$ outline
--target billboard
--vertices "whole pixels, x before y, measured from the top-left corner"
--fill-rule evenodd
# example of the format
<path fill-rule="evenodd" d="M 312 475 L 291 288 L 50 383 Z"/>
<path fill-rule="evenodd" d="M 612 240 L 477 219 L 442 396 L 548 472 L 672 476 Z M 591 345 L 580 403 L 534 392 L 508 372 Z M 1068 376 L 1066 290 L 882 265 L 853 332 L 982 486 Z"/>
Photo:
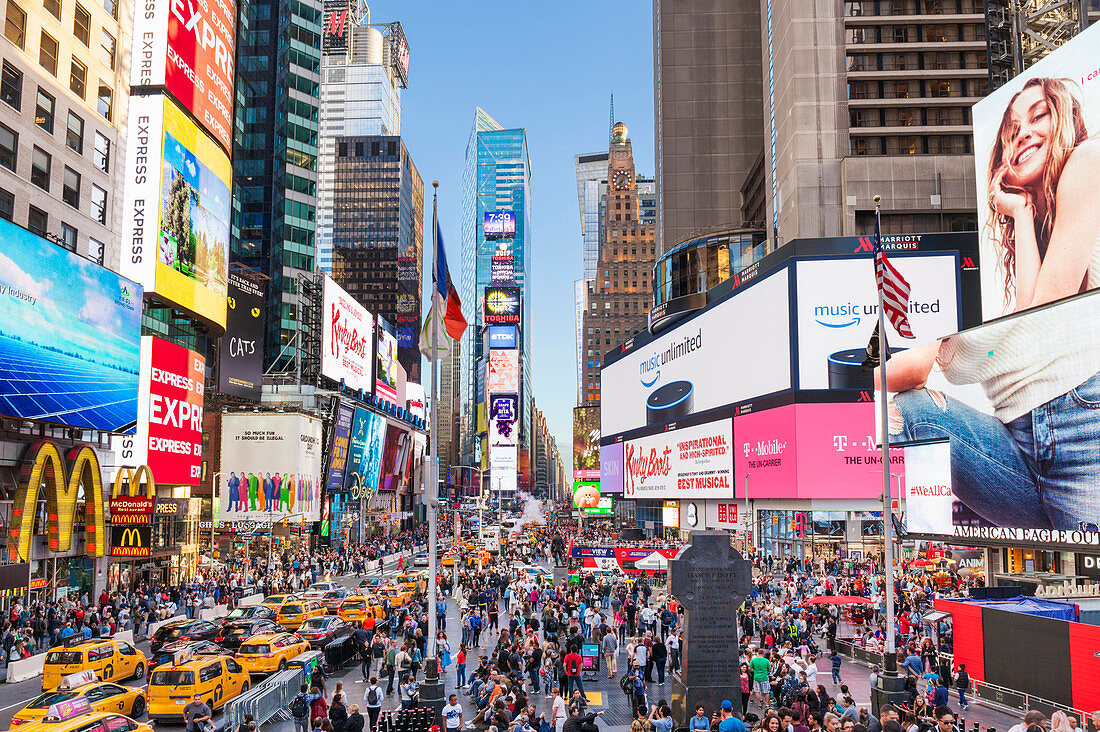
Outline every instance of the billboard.
<path fill-rule="evenodd" d="M 491 258 L 491 283 L 495 285 L 499 284 L 504 285 L 515 284 L 515 260 L 513 255 L 493 255 Z"/>
<path fill-rule="evenodd" d="M 520 374 L 519 361 L 519 351 L 515 349 L 504 349 L 502 350 L 490 350 L 486 388 L 489 393 L 519 393 Z"/>
<path fill-rule="evenodd" d="M 348 46 L 348 32 L 353 20 L 349 11 L 349 0 L 325 0 L 322 18 L 323 27 L 322 40 L 322 55 L 345 53 Z"/>
<path fill-rule="evenodd" d="M 519 398 L 515 395 L 491 395 L 489 399 L 489 436 L 490 446 L 503 446 L 518 445 L 519 417 Z"/>
<path fill-rule="evenodd" d="M 484 213 L 483 226 L 483 231 L 486 238 L 494 238 L 511 237 L 515 235 L 516 225 L 516 220 L 515 213 L 511 211 L 487 211 Z"/>
<path fill-rule="evenodd" d="M 348 388 L 371 394 L 374 382 L 373 354 L 374 320 L 370 313 L 329 277 L 325 275 L 323 284 L 322 345 L 321 374 L 337 382 L 343 381 Z"/>
<path fill-rule="evenodd" d="M 387 424 L 383 454 L 377 490 L 397 491 L 401 488 L 408 473 L 409 463 L 412 453 L 412 440 L 409 432 L 394 424 Z"/>
<path fill-rule="evenodd" d="M 1096 152 L 1092 139 L 1100 130 L 1100 30 L 1091 26 L 978 102 L 972 109 L 980 246 L 983 320 L 989 320 L 1068 297 L 1100 285 L 1100 221 L 1091 191 Z"/>
<path fill-rule="evenodd" d="M 218 377 L 218 392 L 259 402 L 262 390 L 264 320 L 264 308 L 263 289 L 258 283 L 234 273 L 230 273 L 228 278 L 226 332 L 219 342 Z"/>
<path fill-rule="evenodd" d="M 340 404 L 337 411 L 333 427 L 333 441 L 330 453 L 328 474 L 326 483 L 329 493 L 338 493 L 344 490 L 346 468 L 348 461 L 350 442 L 350 435 L 356 407 L 348 404 Z"/>
<path fill-rule="evenodd" d="M 148 558 L 151 554 L 152 526 L 147 524 L 123 525 L 112 525 L 110 529 L 111 545 L 111 556 L 115 558 Z"/>
<path fill-rule="evenodd" d="M 611 494 L 621 494 L 624 490 L 624 454 L 622 441 L 600 447 L 600 474 L 601 490 L 604 495 Z"/>
<path fill-rule="evenodd" d="M 379 483 L 386 431 L 386 420 L 381 415 L 356 407 L 350 435 L 348 456 L 344 482 L 344 487 L 353 500 L 368 499 L 373 496 Z"/>
<path fill-rule="evenodd" d="M 392 403 L 396 403 L 398 394 L 398 368 L 399 364 L 397 355 L 398 343 L 387 322 L 382 318 L 378 316 L 376 328 L 377 337 L 375 367 L 375 394 Z"/>
<path fill-rule="evenodd" d="M 225 152 L 205 134 L 168 97 L 157 95 L 132 97 L 129 103 L 123 217 L 123 228 L 127 233 L 123 244 L 121 273 L 143 285 L 145 292 L 192 313 L 221 330 L 225 328 L 229 242 L 231 164 Z"/>
<path fill-rule="evenodd" d="M 599 480 L 600 472 L 600 406 L 583 406 L 574 408 L 573 413 L 573 480 Z"/>
<path fill-rule="evenodd" d="M 638 439 L 624 441 L 624 496 L 637 499 L 680 498 L 732 498 L 733 492 L 732 419 L 723 419 L 713 422 L 677 429 Z"/>
<path fill-rule="evenodd" d="M 126 464 L 147 465 L 158 483 L 169 486 L 198 485 L 201 477 L 202 459 L 202 423 L 205 371 L 205 359 L 200 354 L 155 336 L 141 336 L 141 355 L 140 388 L 138 404 L 138 421 L 132 454 L 126 458 Z"/>
<path fill-rule="evenodd" d="M 602 437 L 608 438 L 636 428 L 668 422 L 695 413 L 792 388 L 791 371 L 783 366 L 791 362 L 788 273 L 786 267 L 746 286 L 731 297 L 645 345 L 617 359 L 606 358 L 601 374 L 602 403 L 615 406 L 601 411 Z M 738 323 L 732 332 L 729 323 Z"/>
<path fill-rule="evenodd" d="M 484 322 L 491 325 L 496 324 L 518 324 L 521 319 L 521 299 L 520 288 L 507 286 L 491 286 L 484 289 Z"/>
<path fill-rule="evenodd" d="M 133 433 L 137 415 L 140 349 L 141 286 L 5 220 L 0 220 L 0 348 L 5 356 L 0 367 L 0 415 L 105 431 Z"/>
<path fill-rule="evenodd" d="M 490 349 L 512 349 L 517 348 L 517 331 L 516 326 L 490 326 L 488 330 L 489 334 L 488 341 Z"/>
<path fill-rule="evenodd" d="M 228 153 L 232 148 L 236 4 L 222 0 L 214 2 L 186 2 L 182 0 L 171 0 L 163 3 L 148 3 L 135 13 L 133 35 L 135 46 L 140 43 L 140 53 L 135 50 L 130 79 L 131 90 L 137 95 L 141 87 L 166 88 Z"/>
<path fill-rule="evenodd" d="M 283 413 L 229 413 L 222 416 L 221 461 L 222 471 L 219 494 L 220 516 L 222 521 L 277 521 L 285 519 L 295 522 L 311 522 L 320 520 L 322 457 L 322 421 L 307 415 Z"/>
<path fill-rule="evenodd" d="M 490 487 L 492 491 L 502 492 L 515 491 L 518 486 L 518 478 L 519 464 L 518 447 L 514 445 L 489 445 L 489 453 L 488 466 L 490 473 Z"/>

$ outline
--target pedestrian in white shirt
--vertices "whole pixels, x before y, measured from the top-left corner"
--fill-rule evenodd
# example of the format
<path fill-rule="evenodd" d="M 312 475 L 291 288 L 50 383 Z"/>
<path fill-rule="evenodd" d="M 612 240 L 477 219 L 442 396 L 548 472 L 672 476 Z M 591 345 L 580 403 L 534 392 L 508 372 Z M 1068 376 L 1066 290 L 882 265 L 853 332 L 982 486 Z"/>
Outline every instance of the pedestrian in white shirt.
<path fill-rule="evenodd" d="M 552 703 L 551 724 L 554 728 L 556 732 L 562 732 L 567 716 L 566 705 L 560 694 L 560 688 L 554 687 L 551 692 L 552 696 Z"/>

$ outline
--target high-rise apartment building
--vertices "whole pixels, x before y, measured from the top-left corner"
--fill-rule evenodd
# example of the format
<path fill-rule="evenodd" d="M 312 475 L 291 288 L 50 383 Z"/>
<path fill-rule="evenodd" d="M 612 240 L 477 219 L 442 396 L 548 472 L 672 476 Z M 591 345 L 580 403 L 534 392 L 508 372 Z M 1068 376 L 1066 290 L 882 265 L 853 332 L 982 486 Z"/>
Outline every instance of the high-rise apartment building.
<path fill-rule="evenodd" d="M 518 373 L 503 374 L 509 382 L 514 375 L 518 381 L 519 423 L 517 470 L 519 486 L 531 484 L 532 384 L 531 351 L 532 330 L 529 274 L 531 270 L 531 168 L 524 128 L 506 129 L 478 107 L 467 145 L 462 185 L 461 247 L 462 259 L 460 294 L 469 324 L 462 341 L 462 388 L 463 464 L 474 465 L 481 440 L 477 421 L 478 405 L 487 402 L 489 351 L 486 341 L 485 292 L 494 285 L 503 288 L 491 304 L 496 309 L 515 309 L 515 315 L 494 314 L 495 321 L 515 328 Z"/>
<path fill-rule="evenodd" d="M 763 148 L 764 121 L 761 115 L 763 92 L 768 80 L 762 77 L 760 19 L 761 0 L 653 0 L 655 152 L 658 199 L 658 246 L 661 254 L 675 246 L 679 239 L 700 230 L 741 224 L 742 184 Z M 806 43 L 818 42 L 813 33 Z"/>
<path fill-rule="evenodd" d="M 647 317 L 651 302 L 652 271 L 656 253 L 656 229 L 651 208 L 643 207 L 643 199 L 653 206 L 653 194 L 643 195 L 643 191 L 653 184 L 641 185 L 637 181 L 632 148 L 626 125 L 620 122 L 614 125 L 606 173 L 606 191 L 602 203 L 600 248 L 595 277 L 588 281 L 587 306 L 583 322 L 583 355 L 581 404 L 598 404 L 600 400 L 600 366 L 604 353 L 647 327 Z"/>
<path fill-rule="evenodd" d="M 419 382 L 421 357 L 417 345 L 420 314 L 423 226 L 423 182 L 401 138 L 392 136 L 340 136 L 335 139 L 336 150 L 333 172 L 333 208 L 330 234 L 333 254 L 332 278 L 371 313 L 382 316 L 393 326 L 398 342 L 398 357 L 410 380 Z"/>
<path fill-rule="evenodd" d="M 0 216 L 118 271 L 120 263 L 120 236 L 122 229 L 122 157 L 129 90 L 127 53 L 130 47 L 132 8 L 130 2 L 82 0 L 77 2 L 10 0 L 6 3 L 4 41 L 0 43 L 0 103 Z"/>
<path fill-rule="evenodd" d="M 231 236 L 231 259 L 266 277 L 265 366 L 293 372 L 301 343 L 294 340 L 300 325 L 298 276 L 313 277 L 316 263 L 317 159 L 322 19 L 321 0 L 304 0 L 287 5 L 271 0 L 242 0 L 238 3 L 235 125 L 233 157 L 233 216 Z"/>

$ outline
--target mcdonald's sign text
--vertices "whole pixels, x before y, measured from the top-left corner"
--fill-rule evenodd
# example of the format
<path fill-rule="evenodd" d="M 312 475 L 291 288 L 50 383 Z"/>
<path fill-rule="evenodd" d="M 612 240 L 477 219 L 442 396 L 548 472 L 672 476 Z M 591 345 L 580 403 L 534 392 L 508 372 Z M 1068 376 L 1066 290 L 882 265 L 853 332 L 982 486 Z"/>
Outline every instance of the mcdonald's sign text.
<path fill-rule="evenodd" d="M 151 529 L 150 525 L 135 525 L 133 526 L 113 526 L 111 530 L 111 557 L 143 558 L 150 556 Z"/>
<path fill-rule="evenodd" d="M 152 472 L 147 466 L 143 465 L 135 469 L 124 466 L 119 469 L 115 479 L 109 504 L 112 524 L 121 525 L 149 524 L 155 509 L 155 484 Z M 141 492 L 144 474 L 146 495 L 136 495 Z"/>

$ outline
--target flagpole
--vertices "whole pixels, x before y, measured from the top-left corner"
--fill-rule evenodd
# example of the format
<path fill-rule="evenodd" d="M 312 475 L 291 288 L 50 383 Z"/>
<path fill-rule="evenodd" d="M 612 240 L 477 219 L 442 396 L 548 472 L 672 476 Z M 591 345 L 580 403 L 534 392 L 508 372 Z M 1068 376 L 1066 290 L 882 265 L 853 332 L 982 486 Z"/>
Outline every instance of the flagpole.
<path fill-rule="evenodd" d="M 436 606 L 437 584 L 437 557 L 438 549 L 437 526 L 438 486 L 438 449 L 436 439 L 437 407 L 437 369 L 439 326 L 440 312 L 433 312 L 431 331 L 431 354 L 430 372 L 431 383 L 430 446 L 430 466 L 429 477 L 430 483 L 426 491 L 428 503 L 429 537 L 428 628 L 427 657 L 434 660 L 437 656 L 436 642 L 437 630 Z M 433 275 L 432 300 L 435 301 L 435 294 L 439 280 L 438 263 L 438 222 L 437 211 L 438 181 L 433 181 Z"/>
<path fill-rule="evenodd" d="M 885 325 L 883 284 L 885 273 L 879 271 L 881 243 L 881 196 L 874 196 L 876 219 L 876 249 L 875 262 L 878 299 L 878 323 L 880 374 L 880 410 L 882 457 L 882 504 L 884 548 L 884 579 L 886 598 L 886 634 L 884 660 L 884 670 L 886 674 L 895 675 L 897 670 L 894 625 L 894 601 L 892 520 L 890 478 L 890 460 L 888 418 L 888 400 L 886 367 L 889 356 Z"/>

